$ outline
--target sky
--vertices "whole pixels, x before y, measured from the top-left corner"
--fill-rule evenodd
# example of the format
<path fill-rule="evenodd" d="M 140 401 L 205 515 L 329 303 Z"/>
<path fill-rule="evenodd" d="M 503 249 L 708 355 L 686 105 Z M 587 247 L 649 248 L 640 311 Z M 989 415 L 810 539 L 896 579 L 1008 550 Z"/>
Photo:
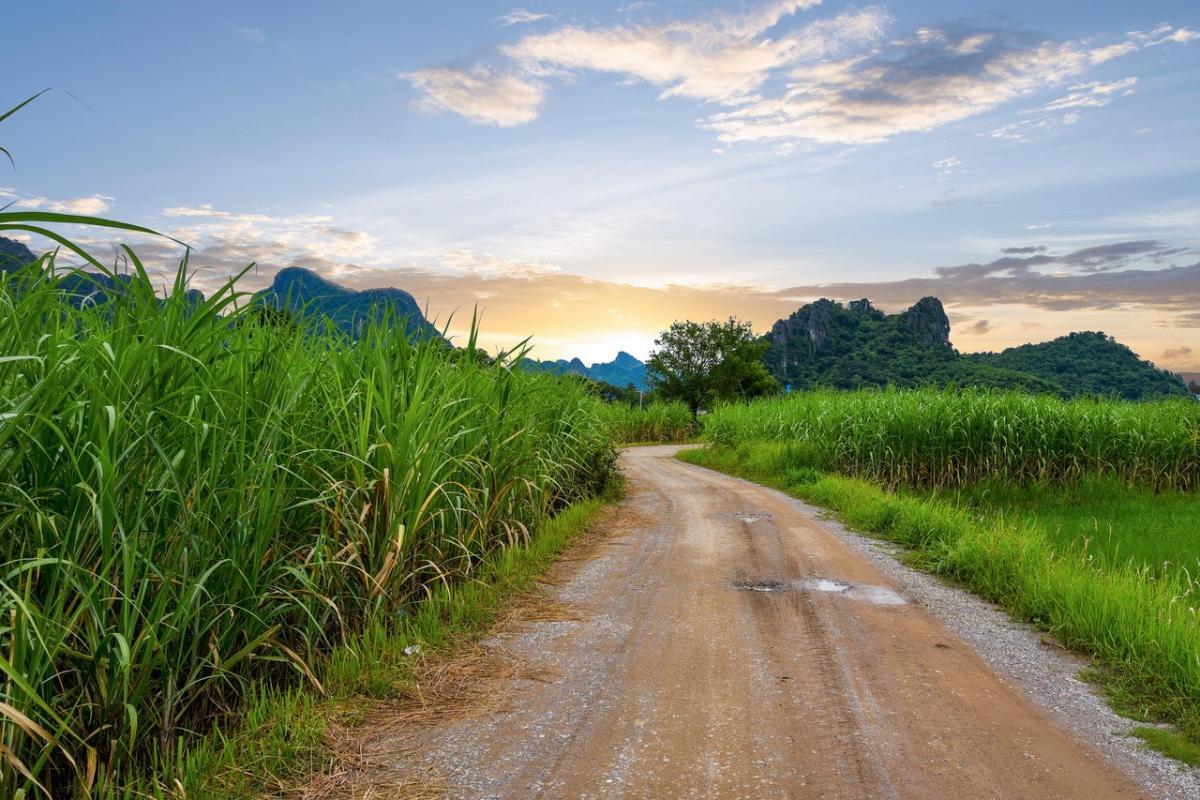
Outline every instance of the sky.
<path fill-rule="evenodd" d="M 0 126 L 0 144 L 13 153 L 15 168 L 0 162 L 0 206 L 99 214 L 148 226 L 191 245 L 192 285 L 209 290 L 254 262 L 240 286 L 261 289 L 282 266 L 303 265 L 350 287 L 393 286 L 409 290 L 436 320 L 461 333 L 478 306 L 486 344 L 505 348 L 531 336 L 538 356 L 609 360 L 621 349 L 645 358 L 657 332 L 675 319 L 741 317 L 762 331 L 813 298 L 868 299 L 888 311 L 899 311 L 928 294 L 942 298 L 951 319 L 953 344 L 964 352 L 992 350 L 1081 330 L 1103 330 L 1164 368 L 1200 373 L 1200 9 L 1194 0 L 1171 2 L 986 0 L 860 4 L 813 0 L 546 2 L 339 2 L 47 0 L 7 8 L 2 110 L 47 87 L 54 89 Z M 183 251 L 165 238 L 126 238 L 157 271 L 172 272 Z M 81 228 L 71 234 L 111 259 L 112 241 Z"/>

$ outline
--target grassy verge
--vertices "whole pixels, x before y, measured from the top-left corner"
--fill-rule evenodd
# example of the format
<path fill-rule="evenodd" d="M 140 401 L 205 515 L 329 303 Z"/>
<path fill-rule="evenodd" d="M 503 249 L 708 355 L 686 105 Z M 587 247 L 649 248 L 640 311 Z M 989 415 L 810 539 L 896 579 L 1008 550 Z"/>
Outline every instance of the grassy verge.
<path fill-rule="evenodd" d="M 621 491 L 615 487 L 606 497 L 577 502 L 546 523 L 528 545 L 497 552 L 486 561 L 475 580 L 448 588 L 442 583 L 412 611 L 411 617 L 390 634 L 377 629 L 348 646 L 338 648 L 315 668 L 315 676 L 325 690 L 323 695 L 310 684 L 281 690 L 263 687 L 250 695 L 239 716 L 241 722 L 231 734 L 214 733 L 200 745 L 180 755 L 178 766 L 179 785 L 165 788 L 201 800 L 232 800 L 282 792 L 327 768 L 332 758 L 324 737 L 330 725 L 353 725 L 373 703 L 403 696 L 412 683 L 415 659 L 405 652 L 410 648 L 446 653 L 486 633 L 510 602 L 531 588 L 536 578 L 548 569 L 558 555 L 596 520 L 601 511 L 617 499 Z"/>
<path fill-rule="evenodd" d="M 1168 723 L 1175 727 L 1143 738 L 1170 756 L 1200 744 L 1200 627 L 1195 606 L 1200 586 L 1176 577 L 1163 577 L 1133 566 L 1094 562 L 1081 554 L 1062 553 L 1039 524 L 1019 517 L 998 515 L 988 518 L 941 497 L 891 493 L 868 481 L 825 473 L 811 465 L 811 447 L 773 443 L 682 451 L 682 460 L 763 483 L 829 509 L 847 525 L 908 547 L 913 564 L 961 583 L 982 596 L 1004 606 L 1011 614 L 1051 632 L 1066 646 L 1093 658 L 1094 676 L 1113 697 L 1116 708 L 1136 718 Z"/>
<path fill-rule="evenodd" d="M 1172 490 L 1157 491 L 1128 485 L 1111 478 L 1091 478 L 1071 484 L 1011 485 L 992 480 L 937 493 L 953 503 L 976 510 L 986 518 L 1006 517 L 1024 519 L 1041 527 L 1059 552 L 1090 557 L 1102 568 L 1131 566 L 1152 571 L 1160 576 L 1182 578 L 1184 592 L 1188 578 L 1200 575 L 1200 492 Z"/>

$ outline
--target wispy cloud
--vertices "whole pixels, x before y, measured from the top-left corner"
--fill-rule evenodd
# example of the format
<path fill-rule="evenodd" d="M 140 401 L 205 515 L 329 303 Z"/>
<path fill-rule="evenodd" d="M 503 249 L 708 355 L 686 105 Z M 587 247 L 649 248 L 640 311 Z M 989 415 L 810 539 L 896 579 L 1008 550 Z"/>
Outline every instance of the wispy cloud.
<path fill-rule="evenodd" d="M 725 142 L 799 139 L 825 143 L 873 144 L 903 133 L 926 131 L 987 112 L 1005 103 L 1040 92 L 1085 74 L 1096 63 L 1095 49 L 1079 42 L 1048 42 L 1001 30 L 966 30 L 921 29 L 912 37 L 894 40 L 870 53 L 798 67 L 790 73 L 791 80 L 782 96 L 766 99 L 750 106 L 709 116 L 706 123 Z M 1119 87 L 1091 84 L 1079 87 L 1080 96 L 1062 100 L 1064 108 L 1086 95 L 1095 103 Z"/>
<path fill-rule="evenodd" d="M 725 108 L 703 115 L 698 123 L 714 132 L 724 146 L 754 141 L 790 150 L 798 143 L 870 145 L 904 133 L 927 131 L 995 109 L 1005 103 L 1069 85 L 1068 94 L 1047 103 L 1042 111 L 1057 116 L 1019 122 L 992 132 L 995 137 L 1028 140 L 1033 130 L 1069 126 L 1079 120 L 1079 109 L 1101 107 L 1131 90 L 1137 77 L 1108 82 L 1078 80 L 1095 67 L 1147 47 L 1196 41 L 1200 33 L 1167 25 L 1147 33 L 1135 30 L 1116 42 L 1054 41 L 997 27 L 922 28 L 908 36 L 887 38 L 892 16 L 882 8 L 870 7 L 800 24 L 784 25 L 799 12 L 817 6 L 820 0 L 775 0 L 741 13 L 711 12 L 705 17 L 651 24 L 569 25 L 523 37 L 499 49 L 515 66 L 502 71 L 482 64 L 466 69 L 439 68 L 403 74 L 424 96 L 424 107 L 457 113 L 477 123 L 518 126 L 537 118 L 545 95 L 542 82 L 582 72 L 609 74 L 659 87 L 659 98 L 685 98 Z M 502 19 L 525 23 L 545 16 L 516 8 Z"/>
<path fill-rule="evenodd" d="M 531 74 L 552 75 L 562 71 L 590 71 L 613 74 L 650 83 L 661 89 L 661 98 L 682 97 L 725 104 L 738 104 L 755 100 L 755 93 L 775 70 L 801 61 L 838 55 L 848 47 L 878 41 L 890 17 L 882 9 L 872 8 L 814 22 L 793 33 L 773 37 L 765 35 L 785 17 L 816 2 L 785 2 L 771 4 L 744 15 L 718 15 L 708 19 L 672 22 L 654 26 L 619 26 L 591 29 L 569 26 L 544 34 L 529 36 L 501 49 Z"/>
<path fill-rule="evenodd" d="M 94 194 L 78 197 L 59 199 L 52 199 L 44 197 L 23 195 L 12 189 L 0 188 L 0 206 L 11 204 L 14 209 L 39 210 L 56 213 L 92 216 L 102 214 L 110 209 L 115 197 L 103 194 Z"/>
<path fill-rule="evenodd" d="M 203 204 L 194 207 L 184 206 L 172 207 L 162 210 L 164 215 L 170 217 L 229 217 L 234 215 L 229 212 L 216 209 L 210 204 Z"/>
<path fill-rule="evenodd" d="M 1071 86 L 1067 95 L 1045 104 L 1044 109 L 1048 111 L 1054 111 L 1072 108 L 1091 107 L 1102 107 L 1110 104 L 1115 96 L 1131 94 L 1138 79 L 1133 77 L 1110 82 L 1092 82 Z"/>
<path fill-rule="evenodd" d="M 978 336 L 987 334 L 990 330 L 990 323 L 988 319 L 979 319 L 961 328 L 960 332 L 972 336 Z"/>
<path fill-rule="evenodd" d="M 468 69 L 449 67 L 432 68 L 399 74 L 400 78 L 406 80 L 422 93 L 421 107 L 430 111 L 450 111 L 478 123 L 506 127 L 518 126 L 533 121 L 538 116 L 544 100 L 544 86 L 536 80 L 516 75 L 496 72 L 485 66 L 477 65 Z"/>
<path fill-rule="evenodd" d="M 542 20 L 553 18 L 552 14 L 532 12 L 523 8 L 516 8 L 497 19 L 505 27 L 521 24 L 527 24 L 536 22 Z"/>

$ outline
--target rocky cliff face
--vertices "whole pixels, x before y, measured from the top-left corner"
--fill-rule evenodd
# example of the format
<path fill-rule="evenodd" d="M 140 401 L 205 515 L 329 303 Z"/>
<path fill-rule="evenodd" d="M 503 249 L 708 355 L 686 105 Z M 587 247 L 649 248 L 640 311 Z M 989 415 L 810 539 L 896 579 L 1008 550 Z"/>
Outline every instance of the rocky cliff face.
<path fill-rule="evenodd" d="M 902 327 L 920 342 L 930 347 L 945 348 L 949 347 L 950 323 L 941 303 L 936 297 L 924 297 L 898 317 Z"/>
<path fill-rule="evenodd" d="M 787 318 L 776 322 L 767 336 L 769 345 L 763 361 L 779 383 L 797 388 L 820 386 L 851 387 L 893 385 L 917 385 L 944 371 L 958 356 L 949 343 L 950 324 L 940 301 L 927 296 L 899 315 L 888 315 L 876 308 L 866 299 L 855 300 L 844 306 L 832 300 L 822 299 L 801 308 Z"/>

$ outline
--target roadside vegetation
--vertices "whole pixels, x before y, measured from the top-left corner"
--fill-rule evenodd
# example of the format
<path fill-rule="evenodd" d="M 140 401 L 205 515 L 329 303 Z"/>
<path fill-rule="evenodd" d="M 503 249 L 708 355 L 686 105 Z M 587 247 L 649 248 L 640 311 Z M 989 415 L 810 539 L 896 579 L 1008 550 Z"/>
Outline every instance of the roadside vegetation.
<path fill-rule="evenodd" d="M 606 404 L 601 411 L 601 417 L 617 442 L 631 444 L 686 442 L 696 434 L 698 427 L 686 405 L 678 401 L 653 401 L 642 407 L 621 403 Z"/>
<path fill-rule="evenodd" d="M 1115 708 L 1139 720 L 1170 723 L 1168 728 L 1143 727 L 1132 732 L 1169 755 L 1194 754 L 1200 737 L 1200 533 L 1195 521 L 1200 515 L 1200 407 L 1188 400 L 1142 403 L 1085 400 L 1067 401 L 1018 394 L 926 391 L 805 394 L 719 408 L 706 418 L 705 435 L 713 447 L 682 452 L 679 458 L 773 486 L 831 510 L 849 525 L 905 546 L 916 565 L 953 579 L 1054 634 L 1060 642 L 1093 658 L 1093 675 L 1109 693 Z"/>
<path fill-rule="evenodd" d="M 1200 486 L 1200 404 L 1184 399 L 1139 403 L 1085 399 L 1063 401 L 1052 397 L 1011 392 L 929 390 L 848 392 L 824 391 L 797 394 L 719 408 L 705 419 L 705 434 L 714 445 L 726 447 L 748 442 L 779 442 L 803 444 L 812 463 L 822 468 L 868 478 L 889 487 L 909 486 L 937 488 L 968 486 L 986 478 L 1008 485 L 1073 482 L 1083 478 L 1111 476 L 1127 484 L 1155 489 L 1176 488 L 1190 491 Z"/>
<path fill-rule="evenodd" d="M 227 285 L 201 302 L 186 293 L 184 264 L 168 297 L 158 295 L 135 259 L 133 278 L 95 304 L 64 288 L 45 257 L 0 281 L 0 566 L 0 796 L 113 796 L 155 774 L 166 787 L 188 769 L 183 744 L 227 721 L 248 697 L 265 697 L 300 682 L 326 692 L 318 667 L 337 648 L 413 630 L 420 603 L 477 574 L 496 554 L 529 544 L 562 509 L 606 491 L 614 475 L 615 453 L 596 400 L 577 384 L 510 368 L 511 358 L 486 359 L 470 341 L 459 351 L 433 340 L 413 342 L 387 322 L 367 327 L 357 339 L 280 324 Z M 34 218 L 0 215 L 10 231 Z"/>

